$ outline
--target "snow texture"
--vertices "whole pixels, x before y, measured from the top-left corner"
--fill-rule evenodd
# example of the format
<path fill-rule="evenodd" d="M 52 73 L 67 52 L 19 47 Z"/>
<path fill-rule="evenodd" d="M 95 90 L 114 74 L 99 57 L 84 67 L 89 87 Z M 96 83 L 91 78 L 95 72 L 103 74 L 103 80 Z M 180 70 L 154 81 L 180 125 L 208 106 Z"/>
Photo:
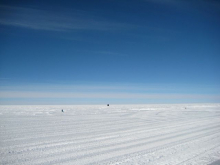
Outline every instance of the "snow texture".
<path fill-rule="evenodd" d="M 82 165 L 86 164 L 103 165 L 131 165 L 136 164 L 140 165 L 144 164 L 151 165 L 188 165 L 186 164 L 201 165 L 211 164 L 220 160 L 220 104 L 216 104 L 160 105 L 110 105 L 111 106 L 101 105 L 69 105 L 51 106 L 47 105 L 25 106 L 0 106 L 0 164 L 21 165 L 53 165 L 57 164 L 70 165 Z"/>

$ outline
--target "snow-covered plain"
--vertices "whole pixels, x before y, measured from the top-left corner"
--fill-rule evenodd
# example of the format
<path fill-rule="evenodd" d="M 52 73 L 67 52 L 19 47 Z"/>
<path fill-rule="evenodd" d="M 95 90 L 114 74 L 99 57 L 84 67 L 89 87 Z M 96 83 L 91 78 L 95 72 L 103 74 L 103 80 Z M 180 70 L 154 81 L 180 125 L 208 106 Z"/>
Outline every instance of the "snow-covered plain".
<path fill-rule="evenodd" d="M 177 165 L 182 164 L 195 164 L 199 165 L 206 164 L 210 164 L 220 159 L 220 104 L 194 104 L 182 105 L 166 104 L 162 105 L 111 105 L 108 107 L 105 105 L 69 105 L 51 106 L 47 105 L 25 106 L 0 106 L 0 164 L 32 165 L 67 164 L 71 165 L 92 164 L 106 165 L 113 164 L 121 164 L 125 165 L 142 164 L 152 165 L 163 164 Z M 60 112 L 63 108 L 64 113 Z"/>

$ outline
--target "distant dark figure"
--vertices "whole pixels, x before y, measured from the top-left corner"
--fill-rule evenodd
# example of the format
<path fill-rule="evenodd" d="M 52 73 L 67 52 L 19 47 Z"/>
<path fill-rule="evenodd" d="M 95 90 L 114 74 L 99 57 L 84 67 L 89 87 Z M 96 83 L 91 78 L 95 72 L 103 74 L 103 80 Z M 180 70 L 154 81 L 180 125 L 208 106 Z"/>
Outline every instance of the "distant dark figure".
<path fill-rule="evenodd" d="M 109 106 L 109 104 L 106 105 Z"/>
<path fill-rule="evenodd" d="M 62 112 L 64 112 L 63 108 L 61 111 Z"/>

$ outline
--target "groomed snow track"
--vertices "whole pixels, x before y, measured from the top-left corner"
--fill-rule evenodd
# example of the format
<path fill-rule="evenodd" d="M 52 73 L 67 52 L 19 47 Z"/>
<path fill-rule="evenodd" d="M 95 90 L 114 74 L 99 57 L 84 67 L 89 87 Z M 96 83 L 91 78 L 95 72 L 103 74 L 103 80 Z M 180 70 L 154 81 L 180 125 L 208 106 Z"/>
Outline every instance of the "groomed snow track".
<path fill-rule="evenodd" d="M 118 164 L 123 165 L 143 164 L 152 165 L 162 164 L 178 165 L 193 164 L 202 165 L 210 164 L 220 159 L 220 104 L 195 104 L 179 105 L 116 105 L 112 106 L 94 105 L 78 106 L 74 105 L 56 106 L 0 106 L 0 164 L 21 165 L 52 165 L 56 164 L 83 165 L 85 164 L 114 165 Z M 60 112 L 63 108 L 64 112 Z"/>

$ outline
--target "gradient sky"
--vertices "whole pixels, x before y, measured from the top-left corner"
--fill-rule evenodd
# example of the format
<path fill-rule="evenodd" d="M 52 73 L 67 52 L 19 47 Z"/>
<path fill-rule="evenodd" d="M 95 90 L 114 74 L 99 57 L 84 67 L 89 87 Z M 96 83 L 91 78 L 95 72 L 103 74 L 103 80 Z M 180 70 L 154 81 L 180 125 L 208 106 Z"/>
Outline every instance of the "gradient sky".
<path fill-rule="evenodd" d="M 199 103 L 220 102 L 220 2 L 216 0 L 61 0 L 30 0 L 2 0 L 0 4 L 0 104 L 99 104 L 158 103 Z"/>

